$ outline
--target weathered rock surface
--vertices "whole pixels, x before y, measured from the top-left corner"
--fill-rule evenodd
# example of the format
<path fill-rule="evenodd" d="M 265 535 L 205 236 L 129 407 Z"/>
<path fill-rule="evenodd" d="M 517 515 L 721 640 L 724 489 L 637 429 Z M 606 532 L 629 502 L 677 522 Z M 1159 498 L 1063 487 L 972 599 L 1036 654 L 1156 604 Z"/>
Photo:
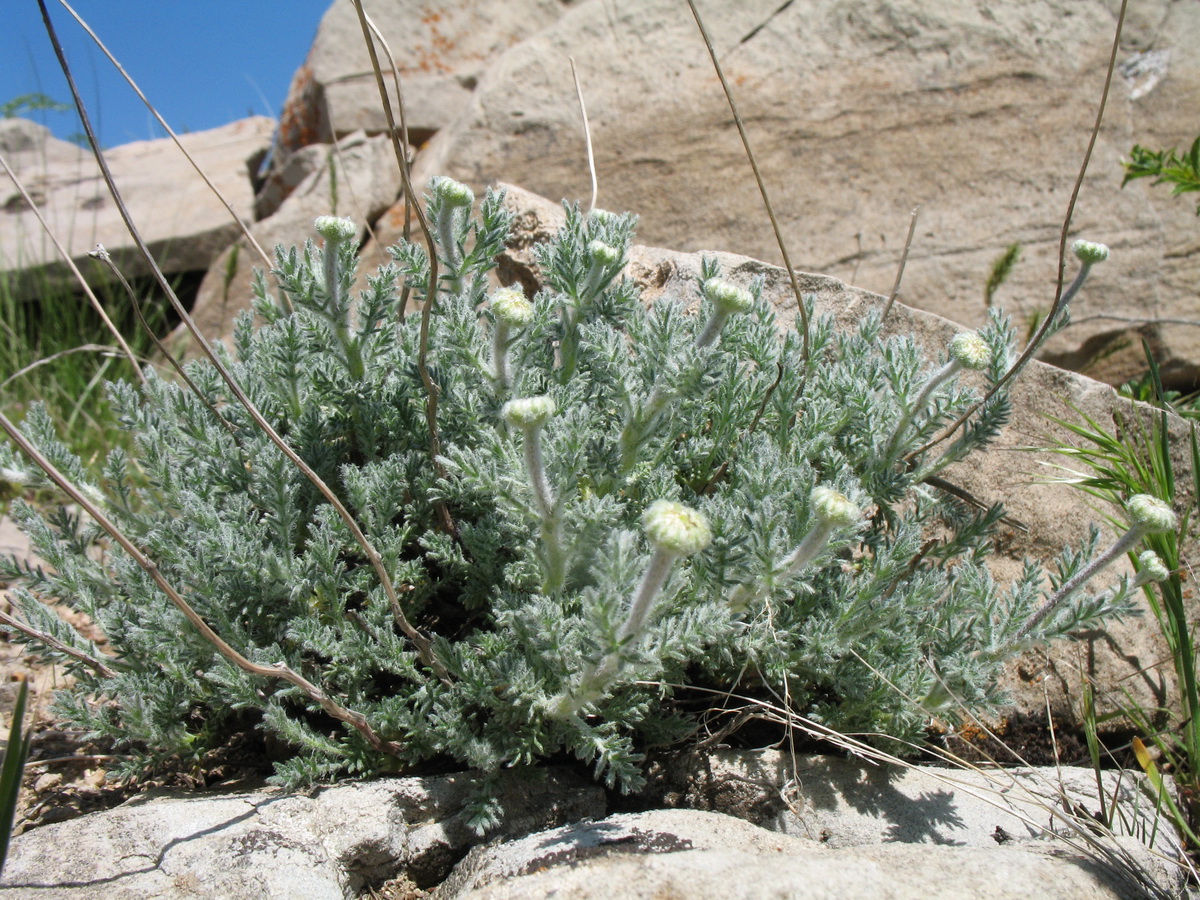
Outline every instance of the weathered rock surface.
<path fill-rule="evenodd" d="M 901 766 L 862 759 L 814 755 L 793 756 L 773 749 L 750 752 L 721 751 L 693 757 L 686 776 L 681 801 L 751 821 L 775 833 L 816 840 L 834 849 L 893 843 L 936 845 L 988 849 L 1003 844 L 1042 840 L 1048 832 L 1066 836 L 1079 832 L 1077 818 L 1065 813 L 1062 799 L 1067 796 L 1076 815 L 1102 817 L 1108 807 L 1120 807 L 1124 817 L 1112 826 L 1116 837 L 1147 837 L 1147 845 L 1169 857 L 1179 852 L 1179 841 L 1169 829 L 1151 836 L 1156 818 L 1154 791 L 1140 772 L 1103 771 L 1104 799 L 1100 799 L 1094 771 L 1071 766 L 969 769 Z"/>
<path fill-rule="evenodd" d="M 596 821 L 576 823 L 501 843 L 490 843 L 472 850 L 438 889 L 439 898 L 457 897 L 496 881 L 526 875 L 543 869 L 567 865 L 574 866 L 586 860 L 615 853 L 656 854 L 695 850 L 725 850 L 733 848 L 763 854 L 797 852 L 809 845 L 804 839 L 775 833 L 728 815 L 698 810 L 668 809 L 610 816 Z"/>
<path fill-rule="evenodd" d="M 165 274 L 206 270 L 239 233 L 239 227 L 170 139 L 125 144 L 104 153 L 115 181 L 140 232 Z M 107 273 L 85 257 L 99 242 L 104 244 L 128 278 L 147 272 L 90 153 L 51 136 L 48 130 L 36 123 L 13 119 L 0 123 L 0 142 L 11 167 L 41 211 L 48 224 L 87 277 L 105 278 Z M 269 145 L 275 124 L 270 118 L 254 117 L 211 130 L 180 136 L 183 144 L 244 222 L 253 221 L 253 176 Z M 43 286 L 42 275 L 52 284 L 74 284 L 71 275 L 11 179 L 0 172 L 0 270 L 16 282 L 18 293 L 30 285 Z"/>
<path fill-rule="evenodd" d="M 286 898 L 290 900 L 336 900 L 356 896 L 367 884 L 378 884 L 402 870 L 417 884 L 435 884 L 477 839 L 466 825 L 462 810 L 476 782 L 467 775 L 451 775 L 345 784 L 317 791 L 312 796 L 256 791 L 223 796 L 173 795 L 140 797 L 118 808 L 30 831 L 14 840 L 5 869 L 0 897 L 51 900 L 152 900 L 156 898 Z M 603 790 L 569 772 L 551 769 L 507 778 L 502 792 L 508 815 L 500 831 L 513 836 L 604 812 Z"/>
<path fill-rule="evenodd" d="M 568 897 L 578 900 L 706 900 L 716 897 L 758 900 L 960 900 L 966 896 L 980 900 L 1023 900 L 1035 896 L 1069 900 L 1128 900 L 1143 896 L 1135 884 L 1105 870 L 1088 857 L 1054 847 L 1006 848 L 988 850 L 887 845 L 836 850 L 814 848 L 792 853 L 763 854 L 738 850 L 691 850 L 651 855 L 614 855 L 516 877 L 455 896 L 455 900 L 546 900 Z"/>
<path fill-rule="evenodd" d="M 885 768 L 861 791 L 854 780 L 860 773 L 824 780 L 826 772 L 809 770 L 807 759 L 800 761 L 800 773 L 816 782 L 816 791 L 834 798 L 871 796 L 870 809 L 885 824 L 893 816 L 923 824 L 917 836 L 898 832 L 881 840 L 834 840 L 826 825 L 841 833 L 836 812 L 809 824 L 814 837 L 794 836 L 717 813 L 680 809 L 613 815 L 599 821 L 575 824 L 472 850 L 437 891 L 438 900 L 482 900 L 486 898 L 598 897 L 601 884 L 607 897 L 784 897 L 791 898 L 962 897 L 1121 897 L 1129 887 L 1116 872 L 1123 864 L 1129 875 L 1176 887 L 1180 880 L 1171 867 L 1157 862 L 1136 840 L 1107 839 L 1114 867 L 1110 872 L 1078 849 L 1040 837 L 996 839 L 998 830 L 977 841 L 919 839 L 955 823 L 957 813 L 980 814 L 994 823 L 1011 821 L 1003 798 L 992 808 L 933 778 L 934 796 L 875 794 L 876 789 L 898 773 Z M 739 769 L 753 768 L 753 754 L 739 754 Z M 776 791 L 789 780 L 785 777 L 772 783 Z M 983 784 L 985 794 L 996 788 Z"/>
<path fill-rule="evenodd" d="M 755 817 L 759 825 L 721 812 L 675 809 L 605 816 L 603 792 L 566 770 L 549 769 L 540 780 L 525 775 L 505 777 L 504 800 L 511 812 L 493 841 L 482 845 L 464 827 L 462 809 L 474 781 L 466 776 L 389 779 L 322 789 L 310 797 L 260 791 L 221 796 L 142 798 L 110 811 L 28 832 L 15 840 L 0 897 L 70 900 L 77 898 L 351 898 L 397 875 L 416 887 L 435 887 L 438 898 L 563 897 L 680 897 L 894 898 L 941 897 L 1134 897 L 1138 881 L 1172 891 L 1183 883 L 1171 859 L 1178 848 L 1160 827 L 1156 858 L 1134 840 L 1104 835 L 1062 815 L 1064 805 L 1090 813 L 1096 804 L 1093 774 L 1079 770 L 978 774 L 949 770 L 918 771 L 769 752 L 742 752 L 707 757 L 687 775 L 701 801 L 745 814 L 764 809 L 782 810 Z M 1136 780 L 1119 787 L 1113 774 L 1104 788 L 1121 806 L 1131 830 L 1152 828 L 1154 815 Z"/>
<path fill-rule="evenodd" d="M 647 898 L 772 897 L 795 898 L 1057 897 L 1074 898 L 1139 896 L 1136 883 L 1150 881 L 1169 891 L 1181 889 L 1180 870 L 1162 859 L 1177 858 L 1178 843 L 1164 831 L 1155 856 L 1131 837 L 1097 837 L 1082 820 L 1061 815 L 1063 800 L 1086 816 L 1100 809 L 1094 774 L 1080 769 L 1028 769 L 992 772 L 905 768 L 819 756 L 793 757 L 775 751 L 719 753 L 700 757 L 681 779 L 689 788 L 678 800 L 729 814 L 680 809 L 611 816 L 472 850 L 437 891 L 438 900 L 571 897 Z M 1154 823 L 1153 801 L 1140 777 L 1105 773 L 1105 792 L 1130 814 L 1124 833 L 1148 834 Z M 1066 840 L 1047 841 L 1048 831 L 1062 835 Z"/>
<path fill-rule="evenodd" d="M 286 195 L 271 216 L 257 223 L 249 230 L 267 254 L 273 254 L 275 245 L 302 246 L 306 239 L 316 238 L 312 225 L 317 216 L 335 214 L 353 218 L 359 225 L 360 239 L 367 225 L 392 205 L 400 189 L 400 177 L 390 140 L 383 136 L 368 138 L 360 132 L 349 136 L 329 147 L 305 148 L 312 168 Z M 252 304 L 252 270 L 266 268 L 262 259 L 244 237 L 220 254 L 200 285 L 191 316 L 208 338 L 219 338 L 230 334 L 235 315 Z M 179 352 L 191 344 L 182 326 L 171 338 L 170 346 Z"/>
<path fill-rule="evenodd" d="M 456 118 L 469 104 L 473 89 L 492 59 L 520 40 L 555 20 L 570 0 L 455 0 L 433 4 L 394 0 L 366 0 L 364 10 L 380 30 L 399 68 L 411 141 L 418 144 Z M 322 20 L 307 60 L 294 76 L 281 121 L 281 146 L 289 152 L 312 143 L 328 143 L 359 129 L 378 134 L 387 128 L 374 74 L 357 14 L 351 3 L 333 3 Z M 380 47 L 378 56 L 387 78 L 389 95 L 394 93 L 386 55 Z"/>
<path fill-rule="evenodd" d="M 991 448 L 947 470 L 947 479 L 986 504 L 1002 501 L 1016 524 L 1002 525 L 990 563 L 997 578 L 1004 584 L 1018 577 L 1026 558 L 1048 560 L 1070 543 L 1079 543 L 1099 517 L 1083 493 L 1067 485 L 1041 482 L 1062 459 L 1048 453 L 1025 452 L 1073 437 L 1047 416 L 1079 423 L 1080 412 L 1115 434 L 1130 433 L 1137 407 L 1101 382 L 1037 362 L 1023 371 L 1012 392 L 1013 413 L 1009 423 Z M 1169 651 L 1149 612 L 1145 616 L 1111 624 L 1106 631 L 1079 642 L 1062 642 L 1026 655 L 1010 665 L 1005 686 L 1013 696 L 1014 710 L 1044 722 L 1047 694 L 1056 713 L 1075 719 L 1085 676 L 1097 686 L 1100 707 L 1110 710 L 1132 702 L 1147 710 L 1171 705 L 1176 692 Z M 531 248 L 557 230 L 564 217 L 561 206 L 520 188 L 505 185 L 517 224 L 498 266 L 504 283 L 520 282 L 530 293 L 539 286 Z M 702 256 L 635 245 L 625 274 L 639 284 L 646 303 L 665 295 L 698 301 L 697 282 Z M 825 276 L 801 273 L 798 277 L 801 292 L 814 298 L 818 314 L 831 314 L 840 328 L 851 329 L 871 310 L 881 308 L 885 298 Z M 781 327 L 790 327 L 798 311 L 790 283 L 783 269 L 733 254 L 708 253 L 721 262 L 727 277 L 743 285 L 762 275 L 765 296 L 775 306 Z M 884 334 L 908 334 L 935 356 L 961 328 L 944 318 L 896 303 L 887 320 Z M 1182 421 L 1171 417 L 1172 445 L 1177 472 L 1190 471 L 1188 429 Z M 1092 291 L 1117 276 L 1106 265 L 1094 271 L 1079 300 L 1089 303 Z M 1178 481 L 1180 510 L 1190 503 L 1187 480 Z M 1188 600 L 1192 621 L 1200 619 L 1200 602 Z"/>
<path fill-rule="evenodd" d="M 993 260 L 1011 243 L 1022 243 L 1023 258 L 998 297 L 1021 323 L 1047 309 L 1053 299 L 1059 231 L 1099 102 L 1115 26 L 1115 6 L 1100 0 L 1042 0 L 1018 4 L 845 0 L 781 4 L 776 0 L 699 4 L 736 97 L 795 264 L 884 294 L 890 291 L 912 208 L 920 203 L 920 218 L 902 289 L 909 304 L 973 326 L 984 317 L 983 287 Z M 779 254 L 730 114 L 688 8 L 675 0 L 587 0 L 492 62 L 464 116 L 438 133 L 417 160 L 418 183 L 439 172 L 471 183 L 511 180 L 547 197 L 587 198 L 590 188 L 584 139 L 567 57 L 575 57 L 587 102 L 603 207 L 640 213 L 642 242 L 682 250 L 717 247 L 776 263 Z M 1076 323 L 1050 343 L 1046 357 L 1111 382 L 1133 376 L 1144 366 L 1138 332 L 1148 338 L 1169 380 L 1188 382 L 1200 377 L 1200 327 L 1127 323 L 1116 317 L 1194 320 L 1200 273 L 1200 234 L 1192 206 L 1140 181 L 1122 190 L 1120 160 L 1135 142 L 1154 147 L 1191 145 L 1200 101 L 1200 5 L 1149 0 L 1130 9 L 1105 119 L 1073 218 L 1072 234 L 1110 243 L 1115 251 L 1103 284 L 1093 285 L 1076 311 Z"/>

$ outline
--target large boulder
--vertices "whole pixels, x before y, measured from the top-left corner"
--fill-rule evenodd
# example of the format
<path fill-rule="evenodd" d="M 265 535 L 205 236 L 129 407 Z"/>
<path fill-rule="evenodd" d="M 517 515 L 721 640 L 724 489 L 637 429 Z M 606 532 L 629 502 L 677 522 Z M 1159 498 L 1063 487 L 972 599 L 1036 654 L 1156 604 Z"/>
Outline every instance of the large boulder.
<path fill-rule="evenodd" d="M 205 184 L 171 139 L 130 143 L 105 151 L 105 158 L 136 226 L 165 274 L 204 271 L 241 231 L 227 209 Z M 15 119 L 0 123 L 0 144 L 10 165 L 53 231 L 86 276 L 105 280 L 108 272 L 88 261 L 86 254 L 102 242 L 128 278 L 147 272 L 91 154 L 53 137 L 43 126 Z M 269 147 L 275 123 L 266 117 L 253 117 L 214 129 L 180 136 L 180 141 L 244 223 L 253 222 L 254 176 Z M 3 226 L 0 230 L 0 273 L 19 295 L 60 284 L 74 286 L 73 278 L 10 177 L 0 172 Z"/>
<path fill-rule="evenodd" d="M 365 0 L 364 9 L 381 32 L 396 61 L 405 94 L 406 115 L 412 143 L 420 143 L 455 118 L 467 107 L 473 90 L 490 61 L 512 45 L 557 18 L 569 0 L 457 0 L 430 5 L 401 0 Z M 333 3 L 321 22 L 307 60 L 295 74 L 281 119 L 281 146 L 287 153 L 312 143 L 329 143 L 353 131 L 383 132 L 387 126 L 372 66 L 355 8 L 350 2 Z M 386 54 L 378 50 L 390 94 L 394 92 Z"/>
<path fill-rule="evenodd" d="M 765 177 L 795 266 L 835 276 L 878 293 L 890 292 L 913 206 L 922 206 L 902 289 L 909 304 L 969 325 L 986 315 L 982 289 L 994 259 L 1018 241 L 1024 255 L 999 296 L 1024 326 L 1046 310 L 1053 299 L 1060 228 L 1097 109 L 1115 29 L 1115 4 L 1098 0 L 1037 0 L 1016 4 L 851 0 L 779 4 L 778 0 L 748 0 L 740 3 L 700 3 Z M 687 5 L 675 0 L 587 0 L 493 61 L 465 114 L 437 134 L 417 161 L 417 182 L 440 172 L 479 186 L 503 178 L 550 197 L 585 198 L 591 193 L 584 139 L 567 57 L 577 61 L 591 125 L 602 207 L 641 214 L 641 240 L 683 251 L 715 246 L 774 263 L 781 259 L 732 118 Z M 1200 5 L 1149 0 L 1130 7 L 1105 118 L 1072 221 L 1071 233 L 1110 243 L 1116 252 L 1107 277 L 1079 305 L 1075 324 L 1050 343 L 1045 357 L 1113 383 L 1144 367 L 1138 333 L 1149 339 L 1169 381 L 1184 384 L 1200 379 L 1200 328 L 1151 320 L 1193 320 L 1200 276 L 1200 231 L 1191 205 L 1141 181 L 1121 191 L 1121 158 L 1135 142 L 1155 147 L 1191 145 L 1200 101 Z"/>
<path fill-rule="evenodd" d="M 366 233 L 366 228 L 393 204 L 402 184 L 391 141 L 385 136 L 367 137 L 359 131 L 332 145 L 312 145 L 302 152 L 308 162 L 298 183 L 288 190 L 280 189 L 282 198 L 270 216 L 254 224 L 249 231 L 268 255 L 278 243 L 287 247 L 302 245 L 306 238 L 316 238 L 312 225 L 317 216 L 335 214 L 353 218 L 359 225 L 359 237 Z M 200 284 L 191 315 L 202 333 L 212 340 L 230 335 L 235 314 L 250 307 L 253 299 L 253 270 L 268 267 L 245 237 L 225 247 Z M 174 352 L 192 352 L 190 336 L 181 325 L 168 341 Z"/>

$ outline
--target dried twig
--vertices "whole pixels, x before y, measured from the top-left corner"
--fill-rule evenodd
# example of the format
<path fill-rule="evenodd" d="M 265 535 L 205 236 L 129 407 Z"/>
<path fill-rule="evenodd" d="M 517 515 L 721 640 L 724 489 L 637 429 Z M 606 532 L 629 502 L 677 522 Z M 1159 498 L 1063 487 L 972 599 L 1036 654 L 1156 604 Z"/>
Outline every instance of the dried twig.
<path fill-rule="evenodd" d="M 439 389 L 432 379 L 427 363 L 430 320 L 437 296 L 438 272 L 437 250 L 427 219 L 411 183 L 406 151 L 407 143 L 406 125 L 403 133 L 397 130 L 388 94 L 372 36 L 372 26 L 367 17 L 360 0 L 353 0 L 368 50 L 402 178 L 405 193 L 410 207 L 417 215 L 426 243 L 430 268 L 425 301 L 422 308 L 417 368 L 427 394 L 426 419 L 430 435 L 430 458 L 438 477 L 444 479 L 447 474 L 441 459 L 440 435 L 437 420 Z M 434 501 L 443 530 L 452 535 L 457 533 L 448 508 L 442 499 Z M 397 81 L 397 101 L 403 117 L 404 104 L 394 63 L 393 71 Z"/>
<path fill-rule="evenodd" d="M 899 296 L 899 290 L 914 235 L 920 206 L 913 208 L 910 214 L 910 222 L 902 254 L 893 287 L 882 312 L 881 321 L 886 319 L 894 303 Z"/>
<path fill-rule="evenodd" d="M 120 355 L 119 349 L 110 345 L 98 345 L 89 343 L 66 349 L 38 359 L 16 371 L 2 382 L 0 382 L 0 389 L 6 388 L 11 382 L 32 371 L 57 359 L 79 352 L 94 352 L 104 354 L 111 358 L 115 358 Z"/>
<path fill-rule="evenodd" d="M 225 418 L 211 401 L 199 390 L 175 355 L 171 353 L 145 318 L 140 301 L 132 287 L 125 278 L 104 246 L 99 243 L 95 250 L 90 252 L 89 256 L 107 266 L 125 290 L 137 317 L 143 329 L 151 338 L 162 355 L 169 363 L 187 386 L 205 405 L 226 430 L 237 440 L 237 429 Z"/>
<path fill-rule="evenodd" d="M 788 252 L 764 182 L 751 147 L 747 133 L 723 70 L 718 60 L 712 41 L 693 0 L 687 0 L 723 89 L 755 178 L 769 218 L 795 298 L 801 322 L 802 348 L 802 362 L 807 363 L 809 356 L 809 337 L 808 314 L 795 272 L 792 266 Z"/>
<path fill-rule="evenodd" d="M 236 650 L 213 630 L 161 573 L 156 565 L 105 514 L 100 508 L 55 467 L 51 461 L 34 446 L 6 416 L 0 413 L 0 426 L 10 438 L 47 476 L 91 517 L 149 576 L 193 627 L 227 660 L 251 675 L 283 680 L 293 685 L 333 717 L 354 727 L 375 750 L 395 755 L 403 749 L 401 745 L 383 739 L 371 727 L 362 713 L 344 707 L 283 662 L 272 665 L 263 665 L 252 662 Z"/>
<path fill-rule="evenodd" d="M 397 98 L 397 104 L 400 120 L 400 135 L 403 154 L 400 164 L 402 172 L 402 178 L 410 172 L 411 161 L 408 156 L 407 149 L 410 145 L 405 106 L 400 82 L 399 69 L 388 43 L 382 33 L 364 10 L 362 15 L 388 59 L 390 69 Z M 410 200 L 411 189 L 402 188 L 402 195 L 405 203 L 402 236 L 404 241 L 409 242 L 411 238 L 411 229 L 410 212 L 414 205 Z M 402 287 L 399 308 L 399 318 L 403 322 L 410 292 L 410 287 L 406 281 Z M 426 228 L 425 236 L 429 245 L 429 233 Z M 419 212 L 419 204 L 415 204 Z"/>
<path fill-rule="evenodd" d="M 583 125 L 591 184 L 591 195 L 588 212 L 595 208 L 598 194 L 598 185 L 590 127 L 583 95 L 582 88 L 578 75 L 574 57 L 569 57 L 570 64 Z"/>
<path fill-rule="evenodd" d="M 183 145 L 177 134 L 168 124 L 115 57 L 81 16 L 64 0 L 58 0 L 62 6 L 88 34 L 141 100 L 160 125 L 167 133 L 204 182 L 226 209 L 237 224 L 245 237 L 262 260 L 268 271 L 273 267 L 273 263 L 268 255 L 258 243 L 246 225 L 223 195 Z"/>
<path fill-rule="evenodd" d="M 92 669 L 105 678 L 115 678 L 116 672 L 105 663 L 98 659 L 78 649 L 66 644 L 49 634 L 38 630 L 26 623 L 0 610 L 0 622 L 9 627 L 35 640 L 56 651 L 71 657 Z"/>

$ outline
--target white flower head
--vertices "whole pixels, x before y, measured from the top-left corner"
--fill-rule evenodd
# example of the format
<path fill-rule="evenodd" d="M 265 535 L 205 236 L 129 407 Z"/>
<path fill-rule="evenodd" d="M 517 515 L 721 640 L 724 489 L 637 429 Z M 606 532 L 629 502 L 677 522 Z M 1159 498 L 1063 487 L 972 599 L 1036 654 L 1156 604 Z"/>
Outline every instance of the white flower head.
<path fill-rule="evenodd" d="M 1108 259 L 1110 254 L 1109 247 L 1103 243 L 1091 242 L 1077 239 L 1072 246 L 1073 253 L 1081 262 L 1088 265 L 1102 262 Z"/>
<path fill-rule="evenodd" d="M 438 195 L 443 205 L 448 208 L 471 207 L 475 198 L 472 190 L 466 185 L 446 176 L 435 176 L 431 182 L 431 187 L 434 193 Z"/>
<path fill-rule="evenodd" d="M 992 358 L 992 349 L 984 339 L 976 332 L 965 332 L 956 335 L 950 342 L 949 351 L 952 358 L 965 368 L 972 370 L 980 370 L 986 368 Z"/>
<path fill-rule="evenodd" d="M 810 495 L 810 506 L 815 516 L 824 523 L 833 527 L 848 527 L 857 523 L 862 517 L 862 511 L 845 496 L 832 488 L 822 485 L 814 488 Z"/>
<path fill-rule="evenodd" d="M 588 255 L 593 262 L 605 267 L 613 266 L 621 262 L 621 251 L 599 240 L 592 240 L 587 247 Z"/>
<path fill-rule="evenodd" d="M 1139 575 L 1148 581 L 1159 582 L 1167 579 L 1170 573 L 1161 558 L 1153 550 L 1147 550 L 1138 555 L 1138 565 Z"/>
<path fill-rule="evenodd" d="M 1177 517 L 1170 505 L 1152 495 L 1139 494 L 1131 497 L 1126 504 L 1126 510 L 1133 525 L 1148 534 L 1153 534 L 1174 531 L 1178 523 Z"/>
<path fill-rule="evenodd" d="M 716 278 L 711 278 L 704 281 L 702 288 L 705 295 L 721 313 L 737 313 L 749 311 L 753 304 L 753 299 L 750 292 L 722 279 Z"/>
<path fill-rule="evenodd" d="M 328 241 L 340 242 L 350 240 L 357 236 L 358 230 L 356 223 L 351 219 L 332 216 L 318 216 L 314 223 L 314 227 L 318 234 Z"/>
<path fill-rule="evenodd" d="M 522 291 L 512 288 L 501 288 L 494 293 L 491 299 L 490 307 L 497 320 L 507 326 L 514 328 L 522 328 L 528 325 L 533 318 L 534 308 L 532 303 L 527 299 Z"/>
<path fill-rule="evenodd" d="M 512 426 L 528 429 L 541 427 L 551 417 L 555 414 L 557 406 L 554 400 L 548 396 L 542 395 L 533 397 L 513 399 L 505 403 L 501 411 L 502 418 Z"/>
<path fill-rule="evenodd" d="M 712 539 L 712 533 L 706 517 L 700 512 L 682 503 L 662 499 L 652 502 L 642 515 L 642 523 L 647 536 L 655 547 L 673 553 L 685 556 L 694 554 L 708 547 Z"/>
<path fill-rule="evenodd" d="M 618 214 L 599 208 L 593 208 L 588 215 L 589 221 L 594 222 L 602 226 L 611 224 L 616 222 L 619 218 Z"/>

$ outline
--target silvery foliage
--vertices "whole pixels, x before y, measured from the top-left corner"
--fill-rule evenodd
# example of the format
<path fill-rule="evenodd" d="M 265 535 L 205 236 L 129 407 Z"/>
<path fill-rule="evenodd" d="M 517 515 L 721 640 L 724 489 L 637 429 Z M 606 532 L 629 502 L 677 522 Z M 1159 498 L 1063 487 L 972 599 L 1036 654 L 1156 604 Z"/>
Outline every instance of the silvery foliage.
<path fill-rule="evenodd" d="M 932 373 L 954 371 L 947 351 L 930 360 L 909 337 L 884 337 L 876 313 L 847 333 L 811 314 L 807 360 L 796 327 L 782 334 L 758 284 L 730 286 L 710 259 L 693 291 L 644 306 L 633 283 L 620 277 L 635 218 L 568 206 L 565 227 L 537 252 L 543 286 L 498 342 L 487 277 L 512 225 L 499 193 L 488 191 L 473 219 L 435 186 L 428 210 L 441 240 L 442 275 L 428 334 L 428 364 L 437 390 L 441 456 L 431 460 L 425 388 L 417 369 L 422 317 L 400 315 L 400 288 L 423 302 L 430 265 L 423 246 L 402 242 L 351 304 L 354 252 L 351 240 L 276 252 L 277 278 L 291 311 L 258 278 L 256 314 L 239 317 L 228 365 L 281 434 L 346 501 L 391 572 L 409 619 L 428 636 L 449 677 L 434 677 L 397 628 L 376 576 L 340 518 L 251 421 L 205 361 L 188 368 L 209 406 L 172 379 L 111 385 L 111 398 L 132 438 L 132 452 L 112 451 L 98 480 L 60 444 L 44 411 L 32 410 L 23 426 L 40 447 L 93 496 L 224 639 L 256 663 L 285 662 L 403 748 L 397 759 L 382 755 L 286 683 L 248 676 L 197 635 L 145 573 L 77 511 L 12 507 L 47 567 L 21 569 L 13 598 L 21 616 L 60 645 L 32 642 L 38 654 L 67 666 L 75 680 L 55 701 L 64 719 L 124 748 L 118 772 L 131 775 L 176 759 L 196 760 L 237 730 L 263 729 L 285 750 L 276 774 L 286 784 L 390 770 L 446 758 L 489 773 L 568 751 L 613 786 L 636 789 L 645 748 L 688 738 L 694 723 L 683 710 L 719 705 L 719 696 L 679 689 L 678 684 L 788 699 L 795 710 L 836 729 L 918 739 L 929 718 L 957 700 L 976 706 L 997 701 L 995 681 L 1023 620 L 1094 555 L 1094 539 L 1044 568 L 1032 562 L 1013 585 L 997 585 L 985 565 L 1001 509 L 976 510 L 926 481 L 993 439 L 1011 411 L 1003 390 L 948 444 L 906 460 L 1011 364 L 1012 329 L 997 313 L 978 334 L 991 350 L 984 371 L 926 388 Z M 629 609 L 655 554 L 640 519 L 662 499 L 708 528 L 693 555 L 670 555 L 640 621 L 630 624 Z M 1041 624 L 1031 640 L 1062 635 L 1128 607 L 1120 590 L 1071 604 Z M 103 651 L 42 604 L 53 599 L 85 614 L 108 639 Z M 506 401 L 532 397 L 541 425 L 500 416 Z M 855 524 L 821 520 L 816 497 L 862 513 Z M 485 795 L 471 814 L 479 829 L 494 823 L 498 810 Z M 4 447 L 0 462 L 35 484 L 29 465 Z M 65 647 L 108 663 L 109 678 L 62 651 Z M 525 445 L 539 440 L 541 472 L 531 474 Z M 441 502 L 454 522 L 448 532 L 437 512 Z"/>

